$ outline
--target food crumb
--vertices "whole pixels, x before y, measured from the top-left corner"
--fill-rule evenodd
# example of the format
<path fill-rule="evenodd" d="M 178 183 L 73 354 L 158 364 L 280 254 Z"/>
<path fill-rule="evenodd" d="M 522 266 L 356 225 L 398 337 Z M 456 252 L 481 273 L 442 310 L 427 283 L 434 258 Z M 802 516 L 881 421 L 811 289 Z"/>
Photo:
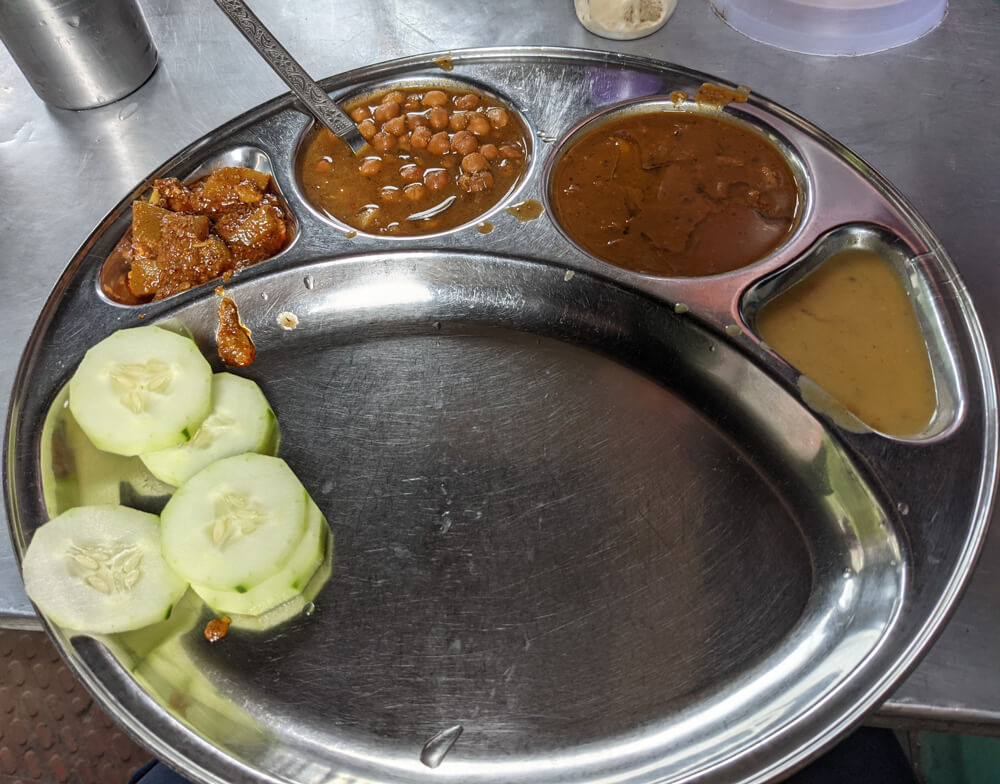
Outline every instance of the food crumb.
<path fill-rule="evenodd" d="M 278 324 L 283 328 L 287 330 L 293 330 L 297 328 L 299 320 L 296 314 L 288 311 L 284 311 L 278 315 L 277 320 Z"/>
<path fill-rule="evenodd" d="M 575 274 L 574 271 L 570 270 L 565 273 L 564 277 L 564 281 L 568 282 L 569 281 L 573 278 Z"/>
<path fill-rule="evenodd" d="M 348 239 L 352 239 L 356 237 L 357 236 L 357 232 L 353 230 L 349 230 L 351 231 L 346 232 L 345 237 Z"/>
<path fill-rule="evenodd" d="M 214 292 L 216 296 L 220 296 L 221 297 L 225 295 L 225 288 L 221 285 L 219 285 L 214 288 Z"/>
<path fill-rule="evenodd" d="M 190 705 L 188 697 L 184 693 L 175 691 L 171 695 L 168 701 L 168 703 L 179 715 L 184 716 L 186 711 Z"/>
<path fill-rule="evenodd" d="M 494 223 L 487 221 L 477 224 L 477 231 L 482 234 L 486 234 L 491 233 L 494 229 Z"/>
<path fill-rule="evenodd" d="M 451 72 L 454 68 L 453 58 L 450 55 L 437 58 L 435 58 L 433 62 L 440 68 L 445 71 Z"/>
<path fill-rule="evenodd" d="M 671 92 L 669 97 L 672 103 L 678 106 L 684 103 L 688 98 L 686 92 L 682 90 L 677 90 L 672 92 Z"/>
<path fill-rule="evenodd" d="M 674 308 L 674 312 L 677 314 L 684 314 L 688 312 L 690 308 L 686 304 L 682 303 L 677 303 Z"/>
<path fill-rule="evenodd" d="M 227 615 L 222 617 L 209 621 L 204 630 L 204 637 L 209 642 L 214 643 L 222 639 L 227 635 L 231 620 Z"/>
<path fill-rule="evenodd" d="M 240 321 L 236 304 L 232 298 L 224 297 L 220 302 L 218 313 L 219 324 L 216 336 L 218 356 L 226 365 L 240 367 L 247 367 L 254 361 L 256 354 L 256 348 L 253 343 L 248 329 Z"/>
<path fill-rule="evenodd" d="M 527 200 L 506 208 L 505 211 L 513 216 L 523 223 L 539 218 L 543 214 L 544 209 L 541 203 L 536 200 Z"/>
<path fill-rule="evenodd" d="M 750 94 L 749 86 L 738 86 L 736 90 L 709 83 L 704 83 L 695 95 L 695 101 L 700 105 L 706 105 L 720 108 L 732 102 L 741 103 L 746 102 Z"/>
<path fill-rule="evenodd" d="M 725 327 L 726 334 L 732 336 L 736 336 L 740 334 L 741 330 L 739 326 L 735 324 L 730 324 Z"/>
<path fill-rule="evenodd" d="M 144 313 L 141 313 L 137 315 L 140 320 L 144 320 L 146 318 L 146 314 Z"/>

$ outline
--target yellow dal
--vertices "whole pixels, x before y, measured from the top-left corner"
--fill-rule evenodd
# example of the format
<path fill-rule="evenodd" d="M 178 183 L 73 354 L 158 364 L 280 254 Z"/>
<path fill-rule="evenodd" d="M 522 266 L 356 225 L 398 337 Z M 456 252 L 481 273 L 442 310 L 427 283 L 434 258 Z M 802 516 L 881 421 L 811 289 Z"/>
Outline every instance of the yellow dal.
<path fill-rule="evenodd" d="M 804 375 L 812 379 L 869 427 L 891 435 L 907 436 L 920 432 L 930 421 L 937 405 L 930 362 L 914 310 L 898 275 L 884 258 L 870 251 L 852 250 L 837 253 L 804 279 L 763 307 L 757 325 L 761 338 Z"/>

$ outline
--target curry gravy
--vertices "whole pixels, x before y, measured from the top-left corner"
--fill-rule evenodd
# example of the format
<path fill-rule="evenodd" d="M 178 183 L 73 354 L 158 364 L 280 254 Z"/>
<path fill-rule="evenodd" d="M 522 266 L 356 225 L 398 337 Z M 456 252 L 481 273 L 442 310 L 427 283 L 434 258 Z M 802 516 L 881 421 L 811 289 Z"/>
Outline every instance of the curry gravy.
<path fill-rule="evenodd" d="M 399 88 L 363 98 L 346 107 L 368 145 L 360 158 L 325 128 L 312 131 L 296 166 L 306 199 L 318 209 L 357 230 L 374 234 L 407 236 L 441 232 L 477 219 L 510 192 L 526 168 L 529 147 L 519 118 L 491 97 L 466 90 Z"/>
<path fill-rule="evenodd" d="M 686 111 L 660 111 L 626 116 L 607 122 L 574 142 L 554 169 L 550 194 L 556 218 L 571 239 L 588 252 L 615 265 L 641 273 L 680 277 L 703 276 L 730 271 L 760 260 L 784 242 L 794 226 L 799 202 L 798 187 L 791 169 L 781 153 L 763 137 L 732 122 Z"/>
<path fill-rule="evenodd" d="M 804 375 L 810 378 L 871 428 L 890 435 L 906 436 L 918 433 L 931 421 L 936 405 L 934 382 L 927 352 L 912 305 L 898 275 L 884 258 L 868 250 L 847 250 L 834 255 L 811 274 L 762 308 L 756 324 L 761 338 Z"/>

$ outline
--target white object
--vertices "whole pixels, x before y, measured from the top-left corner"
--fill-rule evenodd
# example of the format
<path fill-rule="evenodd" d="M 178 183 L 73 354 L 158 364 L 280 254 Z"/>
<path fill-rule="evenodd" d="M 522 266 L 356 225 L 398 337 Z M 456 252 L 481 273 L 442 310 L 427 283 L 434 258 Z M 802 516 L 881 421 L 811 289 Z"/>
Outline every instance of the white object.
<path fill-rule="evenodd" d="M 155 326 L 120 329 L 88 350 L 69 383 L 69 407 L 76 421 L 96 447 L 104 451 L 127 456 L 168 448 L 188 441 L 212 410 L 212 369 L 192 340 Z"/>
<path fill-rule="evenodd" d="M 177 490 L 161 513 L 162 555 L 166 562 L 185 579 L 215 590 L 245 592 L 281 570 L 286 564 L 305 533 L 308 495 L 298 479 L 284 461 L 278 458 L 250 453 L 218 460 L 196 474 Z"/>
<path fill-rule="evenodd" d="M 579 20 L 590 32 L 603 37 L 620 40 L 640 38 L 651 34 L 663 26 L 676 7 L 676 0 L 574 0 L 576 13 Z"/>
<path fill-rule="evenodd" d="M 113 633 L 142 627 L 169 618 L 174 605 L 187 588 L 187 582 L 168 567 L 161 555 L 160 529 L 156 516 L 121 506 L 74 507 L 39 527 L 27 549 L 23 563 L 25 590 L 50 621 L 67 628 L 94 633 Z"/>
<path fill-rule="evenodd" d="M 714 9 L 733 28 L 754 40 L 788 50 L 810 54 L 829 55 L 861 55 L 881 51 L 911 42 L 935 28 L 943 20 L 948 0 L 711 0 Z"/>
<path fill-rule="evenodd" d="M 177 446 L 139 455 L 151 474 L 167 484 L 179 486 L 205 467 L 219 459 L 249 452 L 272 453 L 276 445 L 276 419 L 260 387 L 250 379 L 226 373 L 215 373 L 212 378 L 212 410 L 189 440 Z"/>
<path fill-rule="evenodd" d="M 284 567 L 272 576 L 242 593 L 234 591 L 217 591 L 201 585 L 192 586 L 195 592 L 216 612 L 246 615 L 261 615 L 294 598 L 304 590 L 312 577 L 323 563 L 328 546 L 333 546 L 327 522 L 319 508 L 310 500 L 307 513 L 306 533 Z"/>

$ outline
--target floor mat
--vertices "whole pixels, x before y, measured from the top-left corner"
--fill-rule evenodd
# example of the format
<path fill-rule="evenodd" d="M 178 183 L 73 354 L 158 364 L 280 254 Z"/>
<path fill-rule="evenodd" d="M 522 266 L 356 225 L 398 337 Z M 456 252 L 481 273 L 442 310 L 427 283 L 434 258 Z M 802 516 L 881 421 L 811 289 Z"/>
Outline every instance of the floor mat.
<path fill-rule="evenodd" d="M 39 782 L 46 784 L 125 784 L 133 772 L 152 756 L 133 742 L 104 713 L 69 671 L 44 633 L 0 630 L 0 784 Z"/>

